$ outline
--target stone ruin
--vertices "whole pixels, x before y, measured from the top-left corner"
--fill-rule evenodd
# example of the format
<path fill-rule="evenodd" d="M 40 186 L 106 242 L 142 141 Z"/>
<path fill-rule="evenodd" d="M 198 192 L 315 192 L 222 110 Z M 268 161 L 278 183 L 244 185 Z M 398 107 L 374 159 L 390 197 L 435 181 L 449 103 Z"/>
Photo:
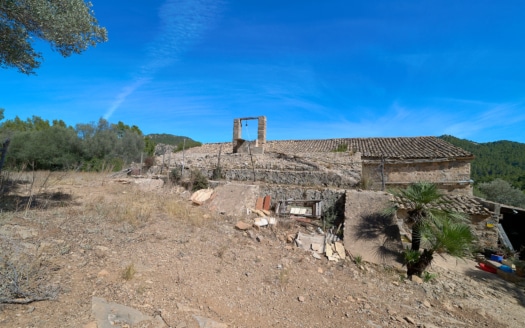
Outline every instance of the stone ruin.
<path fill-rule="evenodd" d="M 156 158 L 169 170 L 182 167 L 187 175 L 193 170 L 197 170 L 209 178 L 214 187 L 231 183 L 257 186 L 259 196 L 270 195 L 274 206 L 279 201 L 291 199 L 302 200 L 322 200 L 322 212 L 327 213 L 335 213 L 339 221 L 344 221 L 356 203 L 347 202 L 348 191 L 352 191 L 353 198 L 359 189 L 386 190 L 409 184 L 412 178 L 422 181 L 430 181 L 441 185 L 444 191 L 470 198 L 471 190 L 469 181 L 471 154 L 434 137 L 396 138 L 380 138 L 308 140 L 266 141 L 267 120 L 265 116 L 234 118 L 232 143 L 212 143 Z M 249 120 L 258 120 L 257 138 L 253 141 L 242 139 L 242 123 Z M 476 229 L 479 237 L 485 237 L 491 245 L 494 241 L 494 236 L 483 231 L 487 221 L 491 219 L 490 212 L 475 218 Z"/>
<path fill-rule="evenodd" d="M 266 143 L 266 116 L 260 116 L 258 117 L 252 117 L 238 118 L 234 119 L 233 136 L 233 153 L 264 154 L 264 147 Z M 242 139 L 242 121 L 254 120 L 258 120 L 257 139 L 253 142 Z"/>

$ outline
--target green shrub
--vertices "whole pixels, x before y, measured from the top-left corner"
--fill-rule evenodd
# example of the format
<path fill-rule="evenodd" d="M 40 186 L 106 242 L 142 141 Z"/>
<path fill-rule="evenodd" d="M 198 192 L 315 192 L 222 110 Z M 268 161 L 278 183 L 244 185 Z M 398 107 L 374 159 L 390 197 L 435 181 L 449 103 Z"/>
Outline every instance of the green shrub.
<path fill-rule="evenodd" d="M 354 257 L 354 261 L 356 265 L 361 265 L 363 261 L 362 257 L 361 255 L 357 255 Z"/>
<path fill-rule="evenodd" d="M 332 151 L 337 152 L 347 152 L 348 150 L 348 144 L 338 144 L 336 148 Z"/>
<path fill-rule="evenodd" d="M 514 187 L 508 182 L 504 180 L 498 178 L 490 182 L 484 183 L 479 184 L 475 190 L 476 191 L 476 195 L 487 199 L 488 200 L 500 203 L 518 207 L 525 207 L 525 194 L 521 190 Z"/>
<path fill-rule="evenodd" d="M 132 279 L 134 276 L 136 272 L 135 268 L 133 263 L 131 263 L 122 271 L 121 276 L 124 280 L 128 281 Z"/>
<path fill-rule="evenodd" d="M 112 158 L 109 162 L 110 167 L 113 172 L 117 172 L 122 170 L 124 165 L 124 163 L 123 159 L 119 158 Z"/>
<path fill-rule="evenodd" d="M 191 189 L 192 191 L 196 191 L 202 189 L 207 189 L 209 186 L 208 178 L 198 170 L 193 170 L 191 176 L 192 176 L 191 181 Z"/>
<path fill-rule="evenodd" d="M 406 249 L 403 253 L 404 264 L 413 264 L 418 262 L 420 258 L 421 254 L 419 251 L 414 250 L 410 249 Z"/>
<path fill-rule="evenodd" d="M 219 180 L 224 178 L 222 172 L 220 165 L 213 170 L 212 177 L 213 180 Z"/>
<path fill-rule="evenodd" d="M 437 277 L 437 274 L 433 273 L 429 273 L 428 271 L 425 271 L 422 278 L 424 282 L 429 282 L 433 280 Z"/>
<path fill-rule="evenodd" d="M 176 183 L 178 183 L 181 181 L 182 177 L 182 167 L 179 165 L 178 165 L 173 169 L 171 170 L 170 175 L 170 180 Z"/>
<path fill-rule="evenodd" d="M 323 230 L 327 230 L 335 226 L 336 226 L 336 222 L 338 218 L 337 215 L 336 211 L 334 208 L 330 208 L 323 213 L 323 222 L 322 220 L 323 226 Z"/>

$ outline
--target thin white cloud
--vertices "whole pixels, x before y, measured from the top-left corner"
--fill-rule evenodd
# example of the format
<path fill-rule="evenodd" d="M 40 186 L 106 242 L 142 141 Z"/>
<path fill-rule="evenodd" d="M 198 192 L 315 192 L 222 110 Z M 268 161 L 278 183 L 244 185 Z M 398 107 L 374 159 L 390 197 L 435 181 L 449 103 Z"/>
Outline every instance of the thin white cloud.
<path fill-rule="evenodd" d="M 435 98 L 436 101 L 441 102 L 447 102 L 453 104 L 460 104 L 465 105 L 463 104 L 470 105 L 476 105 L 488 107 L 495 106 L 498 104 L 496 103 L 483 101 L 481 100 L 471 99 L 451 98 Z"/>
<path fill-rule="evenodd" d="M 179 58 L 182 53 L 186 51 L 199 40 L 208 28 L 214 24 L 220 12 L 222 1 L 218 0 L 168 0 L 159 8 L 159 15 L 161 27 L 159 34 L 155 40 L 149 45 L 147 59 L 146 63 L 140 67 L 137 77 L 120 91 L 104 116 L 108 120 L 114 113 L 138 88 L 151 81 L 154 75 L 161 69 L 169 66 Z"/>
<path fill-rule="evenodd" d="M 381 113 L 375 110 L 359 109 L 349 109 L 348 114 L 335 122 L 304 121 L 299 123 L 304 127 L 304 131 L 310 131 L 314 129 L 319 138 L 349 137 L 390 137 L 413 136 L 436 136 L 447 134 L 462 138 L 480 141 L 501 139 L 499 134 L 503 130 L 514 130 L 525 122 L 525 109 L 524 103 L 501 104 L 497 105 L 474 101 L 468 101 L 473 106 L 465 109 L 460 106 L 445 111 L 442 106 L 422 107 L 409 107 L 401 105 L 397 102 L 393 103 L 388 110 Z M 278 133 L 286 134 L 286 126 L 280 126 Z M 375 113 L 364 118 L 363 112 Z M 307 138 L 309 134 L 305 134 L 297 138 Z M 461 101 L 466 107 L 467 101 Z"/>
<path fill-rule="evenodd" d="M 224 102 L 235 103 L 231 108 L 238 108 L 244 112 L 248 109 L 260 112 L 278 108 L 287 109 L 280 112 L 281 117 L 300 111 L 305 115 L 324 117 L 330 114 L 331 110 L 325 103 L 324 98 L 328 88 L 317 74 L 314 68 L 308 63 L 280 63 L 255 64 L 251 63 L 235 63 L 227 68 L 237 73 L 242 82 L 229 86 L 224 86 L 224 81 L 210 84 L 220 85 L 222 90 L 228 89 L 227 95 L 229 99 L 225 99 Z"/>
<path fill-rule="evenodd" d="M 131 94 L 141 86 L 149 82 L 150 78 L 142 78 L 135 80 L 133 83 L 128 85 L 124 87 L 120 93 L 118 94 L 108 110 L 107 111 L 104 116 L 104 119 L 108 120 L 113 114 L 117 108 L 119 108 L 129 95 Z"/>
<path fill-rule="evenodd" d="M 489 129 L 506 127 L 525 122 L 525 107 L 523 103 L 517 103 L 513 104 L 506 104 L 492 105 L 485 108 L 478 114 L 474 114 L 465 118 L 460 122 L 456 123 L 445 129 L 445 133 L 464 138 L 468 138 L 477 134 L 484 133 L 482 132 L 491 130 Z"/>
<path fill-rule="evenodd" d="M 302 127 L 297 138 L 300 139 L 306 139 L 311 138 L 312 131 L 315 131 L 316 138 L 371 137 L 386 137 L 419 136 L 438 135 L 439 127 L 447 124 L 449 117 L 441 115 L 437 115 L 431 108 L 421 108 L 416 110 L 405 107 L 395 102 L 385 111 L 381 112 L 365 108 L 349 108 L 345 114 L 337 118 L 337 120 L 323 121 L 305 118 L 300 121 L 295 123 Z M 286 121 L 275 130 L 275 138 L 278 139 L 287 134 L 287 130 Z M 363 114 L 368 111 L 367 115 Z"/>

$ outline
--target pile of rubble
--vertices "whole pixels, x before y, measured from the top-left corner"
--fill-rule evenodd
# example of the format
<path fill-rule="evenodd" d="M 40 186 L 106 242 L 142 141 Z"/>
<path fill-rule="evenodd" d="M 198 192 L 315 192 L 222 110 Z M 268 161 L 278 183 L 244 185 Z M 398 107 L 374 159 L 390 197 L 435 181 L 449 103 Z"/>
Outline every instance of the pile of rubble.
<path fill-rule="evenodd" d="M 262 237 L 258 234 L 254 235 L 250 229 L 258 229 L 276 226 L 278 220 L 285 221 L 294 221 L 306 227 L 305 232 L 300 231 L 287 235 L 287 242 L 295 244 L 298 247 L 310 252 L 314 258 L 319 259 L 325 256 L 331 261 L 337 262 L 346 258 L 346 252 L 342 241 L 337 235 L 329 231 L 323 231 L 320 226 L 320 220 L 304 217 L 292 215 L 285 217 L 277 218 L 273 216 L 270 207 L 271 199 L 269 195 L 264 197 L 259 197 L 256 202 L 255 207 L 248 209 L 248 215 L 256 215 L 256 217 L 249 219 L 241 220 L 236 223 L 235 228 L 239 230 L 246 231 L 252 238 L 260 241 Z"/>
<path fill-rule="evenodd" d="M 330 233 L 322 233 L 322 231 L 318 231 L 318 233 L 313 233 L 307 234 L 299 231 L 294 241 L 297 246 L 307 251 L 311 252 L 313 257 L 319 259 L 324 255 L 331 261 L 337 262 L 346 258 L 346 252 L 342 241 L 336 236 Z"/>

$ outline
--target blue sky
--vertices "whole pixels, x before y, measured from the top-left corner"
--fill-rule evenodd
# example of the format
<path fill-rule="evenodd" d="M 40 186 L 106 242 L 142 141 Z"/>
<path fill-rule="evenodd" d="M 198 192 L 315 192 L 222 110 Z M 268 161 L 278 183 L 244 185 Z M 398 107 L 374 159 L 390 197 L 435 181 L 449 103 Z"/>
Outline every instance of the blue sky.
<path fill-rule="evenodd" d="M 48 120 L 61 119 L 70 125 L 93 122 L 103 117 L 114 123 L 119 121 L 140 127 L 144 133 L 168 133 L 187 136 L 202 142 L 231 141 L 234 118 L 266 115 L 268 122 L 267 140 L 358 137 L 436 136 L 447 134 L 479 142 L 502 140 L 525 141 L 525 2 L 516 0 L 501 1 L 419 0 L 394 1 L 312 0 L 150 0 L 92 0 L 94 10 L 100 24 L 108 29 L 109 41 L 79 55 L 63 58 L 42 42 L 37 43 L 36 48 L 44 54 L 45 60 L 35 76 L 26 76 L 13 69 L 0 69 L 0 108 L 4 108 L 7 120 L 18 116 L 23 119 L 36 115 Z M 256 121 L 243 128 L 243 138 L 256 139 Z"/>

